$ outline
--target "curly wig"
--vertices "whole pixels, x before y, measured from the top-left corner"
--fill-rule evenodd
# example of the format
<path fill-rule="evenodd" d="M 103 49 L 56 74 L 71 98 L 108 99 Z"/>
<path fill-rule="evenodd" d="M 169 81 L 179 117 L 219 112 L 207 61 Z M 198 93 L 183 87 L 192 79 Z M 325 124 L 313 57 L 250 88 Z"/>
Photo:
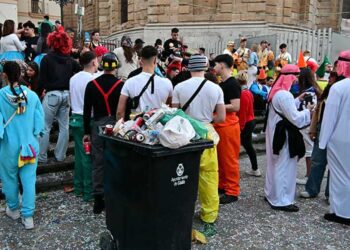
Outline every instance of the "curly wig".
<path fill-rule="evenodd" d="M 51 33 L 50 33 L 48 37 L 47 38 L 47 45 L 51 48 L 56 52 L 61 53 L 65 55 L 69 55 L 71 53 L 72 45 L 72 41 L 68 34 L 64 32 L 59 32 L 55 31 Z"/>

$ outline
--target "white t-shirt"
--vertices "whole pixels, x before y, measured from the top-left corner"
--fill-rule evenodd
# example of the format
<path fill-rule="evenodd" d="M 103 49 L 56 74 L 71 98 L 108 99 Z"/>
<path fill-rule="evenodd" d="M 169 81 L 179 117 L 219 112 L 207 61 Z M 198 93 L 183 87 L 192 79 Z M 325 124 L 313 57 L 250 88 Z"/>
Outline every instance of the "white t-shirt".
<path fill-rule="evenodd" d="M 205 123 L 209 123 L 213 121 L 213 113 L 217 104 L 224 104 L 224 97 L 223 92 L 220 86 L 208 80 L 198 94 L 193 100 L 187 109 L 186 113 L 193 118 Z M 198 88 L 201 83 L 204 79 L 200 77 L 193 77 L 175 86 L 172 102 L 174 104 L 180 104 L 180 106 L 184 106 Z"/>
<path fill-rule="evenodd" d="M 83 115 L 84 104 L 84 100 L 85 90 L 88 83 L 94 79 L 94 75 L 85 71 L 81 71 L 73 76 L 70 80 L 70 94 L 72 113 L 75 114 Z"/>
<path fill-rule="evenodd" d="M 124 51 L 122 47 L 121 47 L 114 49 L 114 52 L 117 56 L 119 61 L 120 61 L 121 66 L 117 70 L 117 76 L 123 80 L 124 81 L 127 79 L 130 73 L 138 68 L 138 58 L 136 52 L 134 54 L 132 58 L 133 62 L 134 63 L 127 62 L 124 53 Z"/>
<path fill-rule="evenodd" d="M 156 75 L 154 78 L 154 94 L 151 93 L 151 83 L 141 97 L 139 106 L 136 111 L 143 111 L 149 109 L 157 108 L 161 108 L 161 105 L 166 102 L 169 97 L 172 97 L 173 87 L 171 81 L 166 78 L 162 78 Z M 139 95 L 151 76 L 151 74 L 143 72 L 127 80 L 124 85 L 122 89 L 121 94 L 128 97 L 133 98 L 138 95 Z"/>

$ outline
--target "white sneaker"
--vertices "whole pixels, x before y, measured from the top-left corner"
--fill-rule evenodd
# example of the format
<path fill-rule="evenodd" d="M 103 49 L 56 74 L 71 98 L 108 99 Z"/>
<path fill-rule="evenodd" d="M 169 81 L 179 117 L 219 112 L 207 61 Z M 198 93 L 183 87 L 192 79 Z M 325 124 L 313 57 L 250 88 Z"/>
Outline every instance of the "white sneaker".
<path fill-rule="evenodd" d="M 20 211 L 18 209 L 13 211 L 7 207 L 6 208 L 6 215 L 11 218 L 11 219 L 16 220 L 20 218 Z"/>
<path fill-rule="evenodd" d="M 296 180 L 296 184 L 301 185 L 306 185 L 307 181 L 307 178 L 301 179 L 297 178 Z"/>
<path fill-rule="evenodd" d="M 34 226 L 33 217 L 28 217 L 26 218 L 22 217 L 22 223 L 24 226 L 26 230 L 30 230 L 34 228 Z"/>
<path fill-rule="evenodd" d="M 258 169 L 256 170 L 250 170 L 246 172 L 247 174 L 252 176 L 259 177 L 262 175 L 260 170 Z"/>
<path fill-rule="evenodd" d="M 304 191 L 300 192 L 300 197 L 303 198 L 313 198 L 307 191 Z"/>

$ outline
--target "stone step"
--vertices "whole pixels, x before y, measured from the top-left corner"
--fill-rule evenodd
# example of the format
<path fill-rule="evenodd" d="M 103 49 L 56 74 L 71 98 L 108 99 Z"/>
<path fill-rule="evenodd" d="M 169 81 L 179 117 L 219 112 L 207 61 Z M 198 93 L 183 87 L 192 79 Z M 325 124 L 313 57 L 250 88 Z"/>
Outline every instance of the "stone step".
<path fill-rule="evenodd" d="M 74 155 L 74 141 L 70 141 L 68 145 L 68 147 L 66 155 L 68 156 L 70 155 Z M 48 151 L 48 156 L 49 158 L 54 157 L 54 150 L 56 146 L 57 143 L 50 143 L 50 145 Z"/>
<path fill-rule="evenodd" d="M 71 170 L 74 168 L 74 156 L 72 155 L 68 155 L 64 162 L 56 162 L 52 161 L 52 158 L 49 158 L 48 163 L 43 164 L 39 164 L 37 170 L 37 175 L 40 175 L 50 173 L 54 173 L 66 171 Z"/>
<path fill-rule="evenodd" d="M 39 192 L 46 192 L 59 189 L 63 189 L 64 186 L 73 184 L 73 170 L 69 170 L 67 171 L 63 171 L 55 173 L 48 173 L 37 176 L 36 187 L 36 191 Z"/>

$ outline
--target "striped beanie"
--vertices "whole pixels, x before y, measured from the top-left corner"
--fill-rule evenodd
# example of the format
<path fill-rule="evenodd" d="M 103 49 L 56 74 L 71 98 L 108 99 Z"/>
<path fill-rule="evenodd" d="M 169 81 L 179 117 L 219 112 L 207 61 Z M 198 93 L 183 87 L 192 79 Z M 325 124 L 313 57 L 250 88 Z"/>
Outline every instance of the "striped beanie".
<path fill-rule="evenodd" d="M 188 71 L 206 71 L 208 67 L 208 60 L 206 56 L 198 55 L 192 55 L 189 60 L 188 67 Z"/>

